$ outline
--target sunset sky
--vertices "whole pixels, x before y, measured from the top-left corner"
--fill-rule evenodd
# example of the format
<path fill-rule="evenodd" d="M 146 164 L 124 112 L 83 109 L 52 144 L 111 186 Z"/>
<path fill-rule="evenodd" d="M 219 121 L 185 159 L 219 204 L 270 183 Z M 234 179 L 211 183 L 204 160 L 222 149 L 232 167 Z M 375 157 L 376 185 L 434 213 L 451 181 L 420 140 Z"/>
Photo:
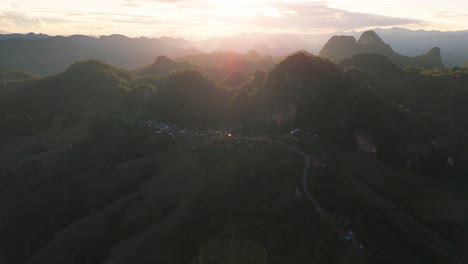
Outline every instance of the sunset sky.
<path fill-rule="evenodd" d="M 56 35 L 84 34 L 91 35 L 107 35 L 117 33 L 135 37 L 140 36 L 154 37 L 163 35 L 199 39 L 253 32 L 316 34 L 365 29 L 379 27 L 403 27 L 412 29 L 461 30 L 468 29 L 468 0 L 433 1 L 429 0 L 362 0 L 358 1 L 344 0 L 313 1 L 301 0 L 236 0 L 232 1 L 202 0 L 84 0 L 77 1 L 55 0 L 1 0 L 0 5 L 0 31 L 25 33 L 32 32 Z"/>

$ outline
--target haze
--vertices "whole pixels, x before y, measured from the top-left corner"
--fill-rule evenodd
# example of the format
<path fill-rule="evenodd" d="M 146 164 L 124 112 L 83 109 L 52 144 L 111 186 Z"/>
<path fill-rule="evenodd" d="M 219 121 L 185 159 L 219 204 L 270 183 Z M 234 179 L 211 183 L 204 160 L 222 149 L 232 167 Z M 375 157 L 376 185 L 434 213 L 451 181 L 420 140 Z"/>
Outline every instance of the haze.
<path fill-rule="evenodd" d="M 462 0 L 444 1 L 405 1 L 401 0 L 373 1 L 368 0 L 360 1 L 341 0 L 317 1 L 274 1 L 258 0 L 254 1 L 240 0 L 232 2 L 228 1 L 203 0 L 199 1 L 187 0 L 112 0 L 96 1 L 92 0 L 72 1 L 50 0 L 24 0 L 20 1 L 1 1 L 0 6 L 0 32 L 40 32 L 52 35 L 70 35 L 74 34 L 103 35 L 117 33 L 135 37 L 142 36 L 154 37 L 166 35 L 197 40 L 238 34 L 259 32 L 266 33 L 282 33 L 313 34 L 330 33 L 338 31 L 358 31 L 378 27 L 385 28 L 396 27 L 450 31 L 463 30 L 468 21 L 468 2 Z"/>
<path fill-rule="evenodd" d="M 117 0 L 0 0 L 0 264 L 340 264 L 423 264 L 468 264 L 468 0 Z"/>

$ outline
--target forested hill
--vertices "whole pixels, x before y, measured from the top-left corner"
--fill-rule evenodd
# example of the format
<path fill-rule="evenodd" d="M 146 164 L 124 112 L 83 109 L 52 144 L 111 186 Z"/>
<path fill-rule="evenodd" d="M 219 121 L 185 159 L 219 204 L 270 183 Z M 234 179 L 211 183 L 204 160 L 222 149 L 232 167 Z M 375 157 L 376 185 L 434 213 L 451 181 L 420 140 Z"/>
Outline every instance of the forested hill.
<path fill-rule="evenodd" d="M 0 260 L 8 264 L 145 263 L 196 263 L 207 244 L 235 236 L 256 242 L 272 263 L 402 263 L 465 263 L 468 207 L 466 172 L 468 168 L 467 101 L 468 70 L 461 68 L 428 69 L 401 67 L 385 56 L 378 54 L 358 54 L 337 64 L 329 60 L 299 51 L 276 63 L 252 53 L 243 55 L 228 53 L 193 57 L 189 65 L 168 57 L 152 57 L 153 63 L 134 72 L 97 60 L 87 60 L 72 64 L 59 74 L 42 77 L 20 70 L 0 68 L 0 211 Z M 308 190 L 327 212 L 325 216 L 312 205 L 303 190 Z M 249 58 L 245 72 L 238 72 L 240 63 L 224 62 L 230 58 Z M 208 75 L 215 70 L 220 81 L 215 83 Z M 262 70 L 265 60 L 272 69 Z"/>
<path fill-rule="evenodd" d="M 111 64 L 129 69 L 136 69 L 146 64 L 150 64 L 155 57 L 159 55 L 166 55 L 172 57 L 178 57 L 190 54 L 193 54 L 194 50 L 184 49 L 177 44 L 174 39 L 168 38 L 131 38 L 120 35 L 103 36 L 98 38 L 81 35 L 72 35 L 74 36 L 64 37 L 58 36 L 54 37 L 28 38 L 10 38 L 0 41 L 0 66 L 24 69 L 42 75 L 54 74 L 62 72 L 71 64 L 78 61 L 90 59 L 96 59 L 105 61 Z"/>

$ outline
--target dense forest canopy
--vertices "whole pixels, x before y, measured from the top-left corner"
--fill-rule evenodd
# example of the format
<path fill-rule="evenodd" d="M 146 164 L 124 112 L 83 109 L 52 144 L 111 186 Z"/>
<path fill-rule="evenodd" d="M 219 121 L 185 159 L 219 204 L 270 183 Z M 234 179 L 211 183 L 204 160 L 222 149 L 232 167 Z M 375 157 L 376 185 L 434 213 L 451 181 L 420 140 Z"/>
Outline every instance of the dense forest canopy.
<path fill-rule="evenodd" d="M 374 33 L 367 33 L 359 40 L 335 37 L 319 57 L 306 52 L 296 52 L 278 61 L 253 51 L 243 54 L 228 52 L 189 55 L 176 59 L 162 55 L 129 70 L 98 60 L 85 60 L 73 63 L 63 73 L 42 77 L 18 69 L 0 68 L 0 212 L 0 262 L 4 259 L 12 263 L 165 263 L 198 263 L 200 251 L 242 243 L 253 247 L 263 257 L 267 253 L 272 263 L 390 263 L 463 263 L 467 227 L 468 149 L 468 70 L 464 68 L 442 68 L 439 50 L 431 50 L 425 59 L 399 56 Z M 119 35 L 96 40 L 74 36 L 84 42 L 133 42 Z M 325 214 L 311 207 L 305 190 L 310 190 L 324 208 Z M 324 53 L 334 52 L 340 57 L 339 62 L 325 58 Z M 373 52 L 342 51 L 350 45 Z M 343 233 L 342 229 L 352 229 L 358 230 L 361 237 Z M 313 173 L 309 187 L 301 178 Z M 70 38 L 48 40 L 59 43 Z M 427 57 L 435 59 L 428 65 Z"/>

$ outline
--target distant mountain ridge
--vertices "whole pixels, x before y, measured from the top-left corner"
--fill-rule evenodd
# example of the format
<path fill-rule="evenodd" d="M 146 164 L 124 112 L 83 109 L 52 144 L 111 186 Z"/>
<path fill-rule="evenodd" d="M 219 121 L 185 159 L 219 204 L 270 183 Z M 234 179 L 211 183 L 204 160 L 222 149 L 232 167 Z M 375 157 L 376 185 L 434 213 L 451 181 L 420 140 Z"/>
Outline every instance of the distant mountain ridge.
<path fill-rule="evenodd" d="M 403 56 L 395 52 L 390 45 L 386 44 L 374 31 L 365 31 L 358 40 L 352 36 L 334 36 L 327 42 L 320 52 L 320 57 L 327 58 L 335 62 L 339 62 L 345 59 L 347 59 L 359 54 L 364 54 L 369 53 L 380 54 L 388 58 L 400 67 L 411 66 L 425 68 L 437 68 L 444 67 L 441 54 L 440 48 L 437 47 L 430 50 L 425 54 L 414 57 Z"/>
<path fill-rule="evenodd" d="M 41 33 L 37 34 L 31 32 L 26 34 L 14 33 L 11 34 L 3 31 L 0 31 L 0 40 L 13 39 L 21 38 L 26 39 L 42 39 L 51 37 L 51 36 L 44 34 Z"/>
<path fill-rule="evenodd" d="M 174 71 L 181 70 L 192 70 L 196 68 L 195 66 L 188 63 L 178 63 L 174 61 L 166 56 L 158 56 L 155 60 L 153 64 L 150 65 L 135 71 L 135 73 L 142 76 L 151 75 L 159 77 L 166 75 Z"/>
<path fill-rule="evenodd" d="M 269 71 L 274 65 L 274 61 L 268 56 L 264 56 L 253 50 L 245 54 L 241 54 L 233 52 L 215 52 L 204 54 L 194 54 L 173 60 L 165 56 L 158 56 L 153 64 L 146 66 L 135 71 L 138 76 L 147 76 L 160 77 L 176 71 L 194 70 L 200 72 L 212 81 L 216 83 L 223 83 L 229 87 L 242 85 L 247 80 L 257 71 Z"/>
<path fill-rule="evenodd" d="M 11 34 L 0 30 L 0 66 L 23 69 L 41 75 L 55 74 L 63 71 L 71 64 L 78 61 L 89 59 L 96 59 L 105 61 L 111 64 L 133 70 L 152 63 L 154 58 L 161 55 L 167 56 L 177 61 L 178 58 L 205 53 L 209 53 L 214 50 L 244 54 L 253 49 L 264 55 L 270 55 L 278 59 L 302 49 L 314 54 L 318 54 L 324 43 L 335 35 L 345 35 L 349 37 L 340 37 L 342 45 L 348 48 L 354 46 L 362 32 L 342 32 L 331 34 L 268 34 L 260 33 L 244 34 L 200 41 L 194 41 L 163 36 L 159 38 L 142 37 L 132 38 L 121 35 L 116 35 L 97 37 L 83 35 L 61 36 L 54 36 L 33 33 L 23 34 Z M 449 67 L 462 66 L 468 59 L 468 31 L 444 32 L 438 31 L 411 30 L 399 28 L 390 29 L 374 29 L 378 36 L 398 54 L 412 57 L 425 53 L 434 47 L 440 47 L 443 64 Z M 426 63 L 426 59 L 433 62 L 437 62 L 440 53 L 438 49 L 433 49 L 429 54 L 417 58 L 415 64 Z M 406 60 L 399 56 L 397 65 L 401 65 L 401 61 Z M 380 45 L 385 50 L 389 50 Z"/>
<path fill-rule="evenodd" d="M 136 69 L 144 65 L 150 64 L 155 57 L 162 55 L 173 57 L 180 57 L 201 52 L 194 49 L 186 49 L 176 44 L 184 45 L 180 40 L 169 38 L 131 38 L 121 35 L 102 36 L 98 38 L 82 35 L 74 35 L 66 37 L 60 36 L 56 36 L 52 37 L 32 34 L 28 37 L 24 35 L 19 35 L 16 37 L 0 40 L 0 66 L 23 69 L 37 74 L 46 75 L 59 73 L 66 69 L 69 65 L 78 61 L 93 59 L 101 60 L 111 64 L 129 69 Z"/>
<path fill-rule="evenodd" d="M 408 56 L 414 56 L 417 54 L 421 54 L 433 47 L 440 47 L 442 51 L 442 57 L 445 65 L 450 67 L 461 66 L 464 61 L 468 60 L 468 39 L 468 31 L 452 31 L 448 32 L 440 31 L 411 30 L 399 28 L 395 28 L 391 29 L 377 29 L 375 30 L 384 41 L 390 45 L 401 54 Z"/>

